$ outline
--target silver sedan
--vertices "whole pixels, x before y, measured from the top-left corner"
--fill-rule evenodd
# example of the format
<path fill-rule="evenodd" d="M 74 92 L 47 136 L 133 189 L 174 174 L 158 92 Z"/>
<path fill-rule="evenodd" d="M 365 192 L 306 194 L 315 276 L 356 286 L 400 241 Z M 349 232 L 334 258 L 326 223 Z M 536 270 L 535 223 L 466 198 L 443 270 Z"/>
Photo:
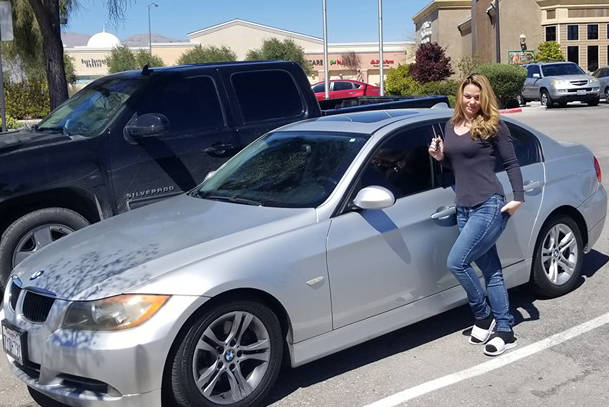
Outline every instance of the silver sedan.
<path fill-rule="evenodd" d="M 158 406 L 167 399 L 183 406 L 251 406 L 261 404 L 276 378 L 283 360 L 296 367 L 465 303 L 465 293 L 444 264 L 457 234 L 452 173 L 429 157 L 426 149 L 432 137 L 440 135 L 451 113 L 449 109 L 365 112 L 321 118 L 289 125 L 267 134 L 248 146 L 190 193 L 118 216 L 68 235 L 17 265 L 4 295 L 3 343 L 13 373 L 26 383 L 35 399 L 50 397 L 72 406 Z M 508 287 L 529 283 L 541 296 L 559 296 L 571 290 L 580 278 L 583 256 L 600 236 L 607 210 L 607 200 L 597 159 L 584 146 L 560 143 L 528 127 L 506 118 L 523 174 L 526 202 L 510 221 L 498 244 Z M 496 170 L 506 192 L 512 190 L 500 164 Z"/>

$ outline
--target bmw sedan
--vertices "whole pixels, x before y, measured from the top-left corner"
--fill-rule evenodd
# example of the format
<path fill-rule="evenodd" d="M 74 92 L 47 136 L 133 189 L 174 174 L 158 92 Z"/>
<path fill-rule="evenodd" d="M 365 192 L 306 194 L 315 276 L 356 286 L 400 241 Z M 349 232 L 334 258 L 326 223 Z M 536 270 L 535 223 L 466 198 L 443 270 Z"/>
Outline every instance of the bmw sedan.
<path fill-rule="evenodd" d="M 182 406 L 258 406 L 274 383 L 283 361 L 295 367 L 464 304 L 465 292 L 446 268 L 447 255 L 457 235 L 452 173 L 429 157 L 426 149 L 432 137 L 440 135 L 452 111 L 442 109 L 363 112 L 320 118 L 289 125 L 264 135 L 238 154 L 191 192 L 93 225 L 59 240 L 16 266 L 4 295 L 3 345 L 13 373 L 27 385 L 35 399 L 50 397 L 72 406 L 160 406 L 166 399 Z M 558 142 L 526 126 L 505 117 L 522 168 L 526 202 L 510 220 L 497 245 L 508 287 L 530 283 L 538 294 L 549 297 L 560 296 L 573 288 L 580 276 L 583 257 L 600 236 L 607 210 L 607 198 L 597 160 L 585 146 Z M 495 170 L 506 191 L 512 190 L 500 163 Z"/>

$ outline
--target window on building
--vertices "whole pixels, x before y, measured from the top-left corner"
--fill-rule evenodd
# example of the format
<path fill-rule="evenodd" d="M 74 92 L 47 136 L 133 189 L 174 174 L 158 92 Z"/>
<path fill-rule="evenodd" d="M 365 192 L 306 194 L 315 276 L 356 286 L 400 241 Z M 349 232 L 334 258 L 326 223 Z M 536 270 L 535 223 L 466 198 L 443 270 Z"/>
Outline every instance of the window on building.
<path fill-rule="evenodd" d="M 579 47 L 577 46 L 568 46 L 567 49 L 567 58 L 569 62 L 573 62 L 574 63 L 579 64 Z"/>
<path fill-rule="evenodd" d="M 587 36 L 588 40 L 596 40 L 599 38 L 598 31 L 598 25 L 596 24 L 591 24 L 587 26 Z"/>
<path fill-rule="evenodd" d="M 609 24 L 607 24 L 607 39 L 609 39 Z"/>
<path fill-rule="evenodd" d="M 546 32 L 545 39 L 547 41 L 556 41 L 556 26 L 549 26 L 545 28 L 545 34 Z"/>
<path fill-rule="evenodd" d="M 599 65 L 598 54 L 598 46 L 588 46 L 587 49 L 588 56 L 587 57 L 587 67 L 588 71 L 595 71 L 597 70 Z"/>
<path fill-rule="evenodd" d="M 574 41 L 579 39 L 579 26 L 577 25 L 568 25 L 567 27 L 568 35 L 567 33 L 568 38 L 567 39 L 571 41 Z"/>

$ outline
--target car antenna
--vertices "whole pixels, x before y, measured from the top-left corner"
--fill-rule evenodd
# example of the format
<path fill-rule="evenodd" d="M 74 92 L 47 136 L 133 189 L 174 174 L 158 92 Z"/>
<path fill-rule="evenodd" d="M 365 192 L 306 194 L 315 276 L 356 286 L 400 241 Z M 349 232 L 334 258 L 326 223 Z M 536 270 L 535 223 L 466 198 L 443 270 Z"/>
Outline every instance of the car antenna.
<path fill-rule="evenodd" d="M 142 75 L 149 75 L 152 71 L 153 70 L 149 69 L 149 65 L 147 64 L 146 63 L 143 67 L 142 71 Z"/>

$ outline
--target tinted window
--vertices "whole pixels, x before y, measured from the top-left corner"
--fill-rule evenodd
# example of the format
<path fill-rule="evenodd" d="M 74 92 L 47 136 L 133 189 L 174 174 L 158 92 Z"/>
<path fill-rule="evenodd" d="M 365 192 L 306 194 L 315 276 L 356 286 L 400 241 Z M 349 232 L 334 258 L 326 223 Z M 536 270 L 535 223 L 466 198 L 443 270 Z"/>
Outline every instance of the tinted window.
<path fill-rule="evenodd" d="M 546 28 L 546 41 L 556 41 L 556 26 L 549 26 L 547 27 Z"/>
<path fill-rule="evenodd" d="M 433 135 L 433 128 L 429 125 L 407 130 L 392 137 L 376 149 L 365 168 L 361 176 L 358 190 L 365 187 L 373 185 L 383 186 L 391 191 L 396 199 L 428 190 L 433 187 L 431 158 L 428 153 L 428 145 Z"/>
<path fill-rule="evenodd" d="M 590 40 L 594 40 L 598 39 L 598 25 L 588 25 L 587 27 L 588 39 Z"/>
<path fill-rule="evenodd" d="M 543 65 L 542 68 L 544 76 L 552 76 L 571 75 L 584 74 L 581 68 L 575 64 L 564 63 L 560 64 L 551 64 Z"/>
<path fill-rule="evenodd" d="M 321 93 L 325 92 L 325 84 L 323 83 L 319 84 L 318 84 L 313 87 L 312 88 L 313 92 L 316 93 Z"/>
<path fill-rule="evenodd" d="M 353 89 L 353 87 L 351 83 L 349 82 L 335 82 L 334 85 L 334 91 L 340 91 Z"/>
<path fill-rule="evenodd" d="M 579 38 L 578 31 L 579 29 L 578 25 L 568 25 L 567 30 L 568 28 L 568 40 L 578 40 Z"/>
<path fill-rule="evenodd" d="M 245 122 L 249 122 L 280 118 L 289 118 L 297 116 L 303 112 L 303 107 L 301 97 L 294 81 L 288 72 L 279 70 L 268 70 L 266 71 L 243 72 L 232 75 L 231 79 Z"/>
<path fill-rule="evenodd" d="M 533 74 L 536 73 L 540 74 L 540 70 L 538 66 L 536 65 L 532 65 L 527 67 L 527 77 L 529 78 L 533 78 Z"/>
<path fill-rule="evenodd" d="M 588 70 L 590 71 L 594 71 L 599 68 L 598 67 L 599 63 L 598 46 L 588 46 L 587 49 L 587 60 Z"/>
<path fill-rule="evenodd" d="M 579 47 L 577 46 L 568 46 L 567 48 L 568 58 L 567 58 L 569 62 L 573 62 L 574 63 L 579 64 Z"/>
<path fill-rule="evenodd" d="M 213 81 L 210 77 L 196 77 L 171 81 L 155 86 L 152 94 L 147 97 L 138 110 L 138 114 L 151 113 L 161 113 L 169 119 L 170 129 L 176 132 L 198 129 L 212 129 L 224 126 L 224 121 L 216 88 Z"/>
<path fill-rule="evenodd" d="M 541 161 L 541 157 L 539 151 L 539 147 L 537 138 L 534 135 L 518 126 L 511 123 L 506 123 L 507 127 L 509 128 L 516 155 L 520 166 L 524 166 Z"/>

